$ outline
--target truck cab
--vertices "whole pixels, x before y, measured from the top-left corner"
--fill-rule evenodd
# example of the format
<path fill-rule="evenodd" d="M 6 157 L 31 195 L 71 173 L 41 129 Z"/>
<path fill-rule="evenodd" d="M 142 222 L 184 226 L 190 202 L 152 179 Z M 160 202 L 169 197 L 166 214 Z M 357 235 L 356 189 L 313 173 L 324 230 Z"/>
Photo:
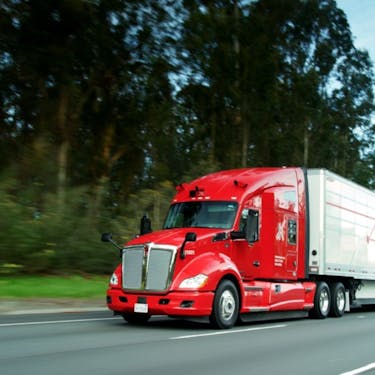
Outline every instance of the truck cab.
<path fill-rule="evenodd" d="M 130 322 L 146 322 L 152 314 L 160 315 L 194 317 L 207 317 L 214 326 L 220 328 L 230 328 L 242 317 L 263 312 L 282 311 L 305 312 L 313 307 L 315 284 L 306 280 L 305 248 L 306 234 L 306 204 L 305 177 L 302 169 L 296 168 L 255 168 L 223 171 L 205 176 L 191 182 L 178 185 L 162 229 L 151 233 L 149 222 L 141 234 L 120 248 L 122 260 L 112 276 L 107 293 L 107 306 Z"/>

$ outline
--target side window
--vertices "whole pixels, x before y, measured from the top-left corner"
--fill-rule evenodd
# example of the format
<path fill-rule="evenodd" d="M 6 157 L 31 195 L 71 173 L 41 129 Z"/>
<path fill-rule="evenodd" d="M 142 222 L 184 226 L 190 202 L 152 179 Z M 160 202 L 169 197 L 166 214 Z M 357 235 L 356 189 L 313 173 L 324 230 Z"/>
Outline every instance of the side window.
<path fill-rule="evenodd" d="M 294 219 L 289 219 L 288 222 L 288 243 L 291 244 L 295 245 L 296 244 L 297 232 L 297 227 L 296 220 Z"/>

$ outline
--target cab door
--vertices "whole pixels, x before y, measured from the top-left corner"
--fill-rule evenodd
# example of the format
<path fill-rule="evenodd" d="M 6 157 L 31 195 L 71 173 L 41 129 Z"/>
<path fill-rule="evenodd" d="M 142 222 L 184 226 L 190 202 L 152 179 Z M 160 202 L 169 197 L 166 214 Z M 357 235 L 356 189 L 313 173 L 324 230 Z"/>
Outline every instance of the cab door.
<path fill-rule="evenodd" d="M 297 243 L 297 221 L 298 215 L 296 201 L 296 195 L 292 188 L 286 187 L 279 188 L 273 192 L 273 215 L 270 213 L 269 233 L 273 226 L 274 234 L 273 239 L 270 239 L 268 246 L 273 257 L 273 274 L 275 279 L 282 279 L 291 280 L 296 279 L 297 275 L 298 260 Z"/>
<path fill-rule="evenodd" d="M 244 281 L 253 280 L 262 276 L 262 248 L 260 240 L 261 202 L 260 196 L 256 196 L 248 200 L 242 207 L 239 220 L 237 224 L 237 229 L 239 233 L 242 233 L 242 238 L 232 240 L 232 258 L 236 265 Z"/>

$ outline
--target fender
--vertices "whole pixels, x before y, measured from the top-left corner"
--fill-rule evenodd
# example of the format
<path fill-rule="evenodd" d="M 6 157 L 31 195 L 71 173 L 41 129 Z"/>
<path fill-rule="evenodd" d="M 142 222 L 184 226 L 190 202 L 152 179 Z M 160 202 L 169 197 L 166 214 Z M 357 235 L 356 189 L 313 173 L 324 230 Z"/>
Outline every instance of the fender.
<path fill-rule="evenodd" d="M 181 269 L 179 273 L 174 276 L 174 280 L 169 291 L 186 290 L 179 287 L 183 280 L 187 279 L 199 274 L 204 274 L 208 276 L 208 280 L 206 284 L 199 289 L 199 291 L 214 292 L 221 279 L 226 275 L 230 275 L 236 279 L 238 285 L 242 285 L 241 280 L 241 276 L 236 266 L 228 256 L 222 253 L 206 252 L 195 257 Z M 241 286 L 240 294 L 244 294 Z M 190 291 L 192 289 L 185 289 Z"/>

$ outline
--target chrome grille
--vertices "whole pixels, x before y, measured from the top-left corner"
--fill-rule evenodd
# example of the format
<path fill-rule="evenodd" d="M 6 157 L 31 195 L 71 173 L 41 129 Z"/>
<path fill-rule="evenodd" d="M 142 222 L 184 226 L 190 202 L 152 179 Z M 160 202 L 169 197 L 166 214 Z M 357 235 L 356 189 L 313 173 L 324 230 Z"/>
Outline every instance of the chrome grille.
<path fill-rule="evenodd" d="M 176 247 L 148 244 L 144 246 L 140 245 L 124 248 L 122 257 L 123 275 L 123 288 L 126 289 L 138 290 L 161 291 L 166 290 L 170 284 L 175 261 Z"/>
<path fill-rule="evenodd" d="M 123 254 L 123 289 L 142 289 L 142 272 L 143 268 L 144 246 L 141 247 L 124 249 Z"/>

